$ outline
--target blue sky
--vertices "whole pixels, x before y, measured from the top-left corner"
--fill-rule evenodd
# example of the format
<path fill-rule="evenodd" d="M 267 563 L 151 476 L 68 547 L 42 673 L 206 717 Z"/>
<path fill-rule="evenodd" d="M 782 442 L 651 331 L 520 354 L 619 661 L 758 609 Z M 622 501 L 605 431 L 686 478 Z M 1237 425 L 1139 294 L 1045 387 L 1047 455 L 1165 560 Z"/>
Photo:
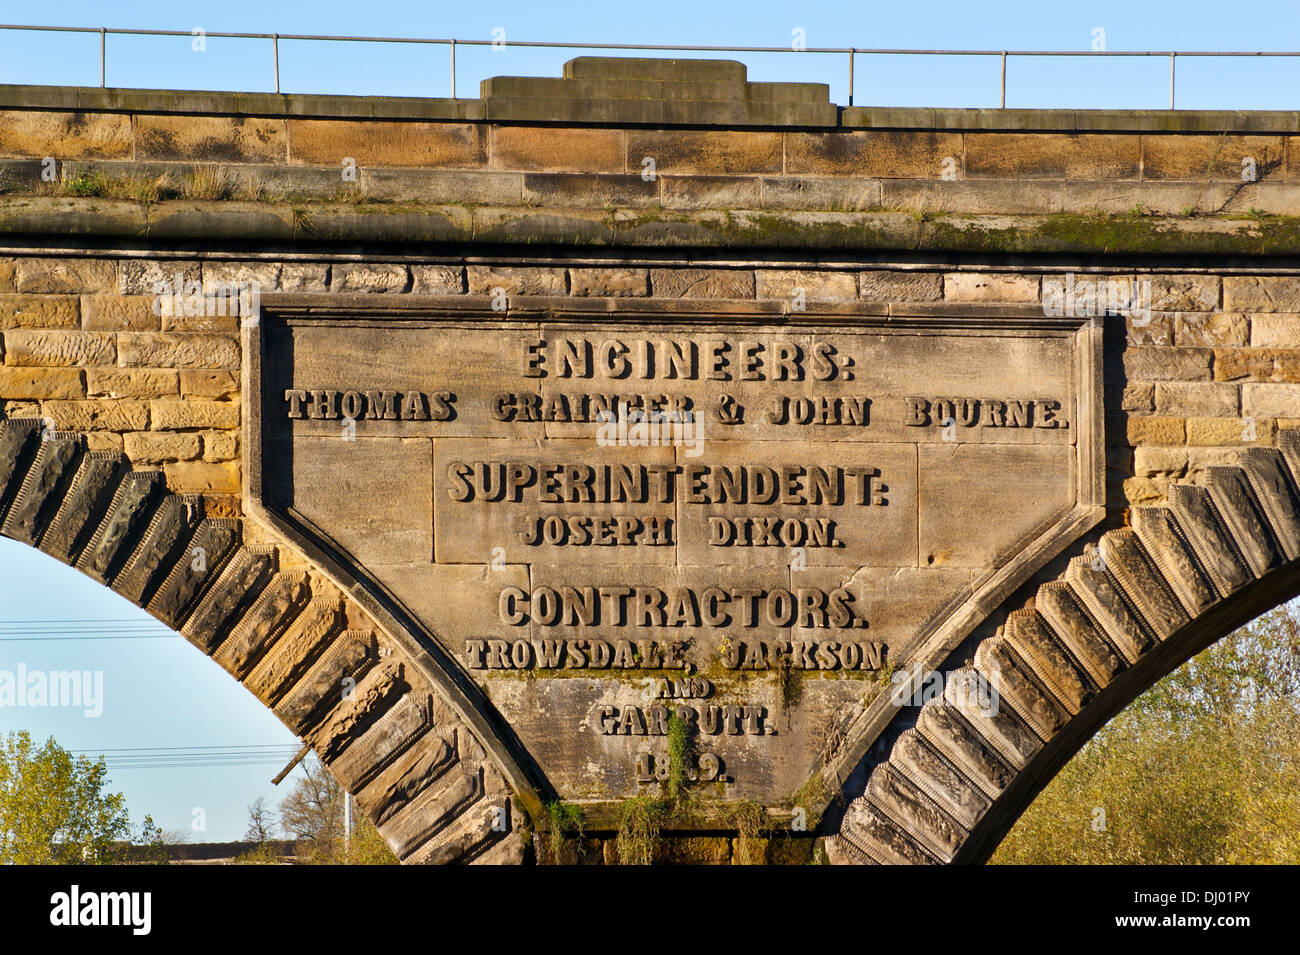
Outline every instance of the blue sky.
<path fill-rule="evenodd" d="M 506 49 L 459 48 L 458 93 L 475 96 L 479 79 L 494 75 L 557 75 L 571 51 L 511 48 L 510 40 L 785 46 L 801 28 L 809 47 L 1090 50 L 1100 28 L 1108 50 L 1300 50 L 1297 0 L 1266 0 L 1236 9 L 1206 2 L 1052 4 L 1039 2 L 804 5 L 757 0 L 737 3 L 507 3 L 455 4 L 323 2 L 255 3 L 245 0 L 181 7 L 172 1 L 117 4 L 67 0 L 55 7 L 9 5 L 0 20 L 59 25 L 492 39 L 494 28 L 505 29 Z M 0 539 L 0 670 L 87 670 L 103 672 L 103 713 L 96 717 L 68 709 L 0 709 L 0 733 L 21 728 L 75 750 L 108 751 L 149 747 L 263 747 L 255 764 L 195 766 L 193 759 L 151 769 L 116 762 L 112 785 L 125 793 L 135 823 L 149 812 L 165 830 L 190 830 L 194 841 L 236 840 L 245 829 L 246 804 L 261 795 L 274 805 L 285 793 L 269 782 L 298 740 L 227 674 L 181 638 L 13 641 L 29 625 L 15 621 L 98 621 L 84 626 L 61 623 L 36 628 L 66 636 L 86 635 L 162 633 L 161 625 L 101 586 L 24 545 Z M 445 48 L 285 42 L 280 48 L 284 91 L 446 96 L 449 78 Z M 193 51 L 190 38 L 109 38 L 108 85 L 194 89 L 271 90 L 271 50 L 268 42 L 208 39 L 202 52 Z M 1166 108 L 1169 63 L 1164 59 L 1010 60 L 1009 107 Z M 999 66 L 996 58 L 859 57 L 857 64 L 857 105 L 997 106 Z M 1295 108 L 1300 100 L 1300 59 L 1180 60 L 1178 67 L 1179 108 Z M 98 38 L 0 31 L 0 83 L 98 85 Z M 802 54 L 744 55 L 753 80 L 828 81 L 834 102 L 847 103 L 847 58 Z M 207 829 L 194 831 L 199 809 Z"/>
<path fill-rule="evenodd" d="M 3 19 L 61 25 L 223 31 L 493 39 L 495 29 L 504 30 L 506 49 L 458 48 L 458 93 L 475 96 L 479 79 L 493 75 L 556 75 L 570 51 L 511 48 L 511 40 L 667 43 L 785 47 L 800 28 L 809 47 L 1090 50 L 1101 29 L 1107 50 L 1300 50 L 1300 10 L 1294 0 L 1265 0 L 1234 10 L 1200 0 L 1173 3 L 975 3 L 932 0 L 919 4 L 830 3 L 811 7 L 772 0 L 708 3 L 659 0 L 652 4 L 595 2 L 446 4 L 325 2 L 268 4 L 234 0 L 216 6 L 147 1 L 112 5 L 73 0 L 51 7 L 12 7 Z M 282 88 L 290 91 L 446 96 L 449 85 L 446 47 L 285 42 L 280 45 Z M 199 53 L 187 38 L 111 37 L 108 42 L 108 85 L 257 90 L 273 89 L 270 41 L 209 38 Z M 1167 108 L 1168 59 L 1013 59 L 1008 70 L 1008 106 Z M 997 58 L 860 57 L 857 64 L 857 105 L 997 106 L 999 67 Z M 1300 59 L 1187 59 L 1177 64 L 1180 108 L 1294 108 L 1300 89 Z M 98 84 L 98 36 L 0 34 L 0 83 Z M 834 102 L 847 103 L 847 56 L 746 55 L 752 79 L 829 82 Z"/>

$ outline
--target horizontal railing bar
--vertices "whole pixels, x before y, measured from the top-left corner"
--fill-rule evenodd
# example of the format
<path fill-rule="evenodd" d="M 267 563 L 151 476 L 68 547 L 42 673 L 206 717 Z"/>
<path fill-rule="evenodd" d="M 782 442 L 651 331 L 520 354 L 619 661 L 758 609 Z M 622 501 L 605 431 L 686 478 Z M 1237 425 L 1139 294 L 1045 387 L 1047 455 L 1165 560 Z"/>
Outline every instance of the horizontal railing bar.
<path fill-rule="evenodd" d="M 269 39 L 300 41 L 394 43 L 571 49 L 634 50 L 680 52 L 822 53 L 829 54 L 972 56 L 1078 56 L 1095 57 L 1118 56 L 1185 57 L 1300 56 L 1300 51 L 1262 51 L 1146 50 L 1140 51 L 1118 50 L 978 50 L 835 47 L 808 47 L 796 50 L 789 46 L 735 46 L 573 42 L 371 36 L 358 36 L 210 31 L 204 29 L 203 35 L 210 38 Z M 0 24 L 0 30 L 122 35 L 194 37 L 194 31 L 128 28 L 112 28 Z"/>

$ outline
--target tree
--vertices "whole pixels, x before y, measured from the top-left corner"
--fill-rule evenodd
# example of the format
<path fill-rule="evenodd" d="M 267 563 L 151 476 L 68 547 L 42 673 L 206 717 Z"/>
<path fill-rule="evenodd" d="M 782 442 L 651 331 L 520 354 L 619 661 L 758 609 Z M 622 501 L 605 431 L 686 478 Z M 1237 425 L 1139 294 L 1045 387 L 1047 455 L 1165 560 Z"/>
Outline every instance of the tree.
<path fill-rule="evenodd" d="M 102 757 L 94 762 L 83 756 L 74 757 L 51 737 L 38 749 L 27 731 L 10 732 L 0 746 L 0 864 L 69 864 L 114 862 L 117 846 L 130 838 L 131 832 L 123 794 L 106 792 L 108 767 Z"/>
<path fill-rule="evenodd" d="M 293 791 L 280 803 L 281 825 L 287 834 L 311 842 L 310 861 L 320 864 L 393 864 L 397 861 L 374 826 L 354 811 L 352 836 L 346 851 L 344 845 L 344 792 L 332 776 L 313 755 L 302 762 L 303 775 L 297 779 Z"/>
<path fill-rule="evenodd" d="M 259 844 L 266 843 L 271 837 L 272 828 L 274 824 L 271 811 L 263 797 L 258 797 L 248 807 L 248 824 L 244 837 L 245 841 L 255 842 Z"/>
<path fill-rule="evenodd" d="M 1013 828 L 995 854 L 994 863 L 1186 864 L 1293 863 L 1300 861 L 1300 613 L 1293 603 L 1274 609 L 1196 656 L 1148 690 L 1090 740 L 1049 784 Z"/>

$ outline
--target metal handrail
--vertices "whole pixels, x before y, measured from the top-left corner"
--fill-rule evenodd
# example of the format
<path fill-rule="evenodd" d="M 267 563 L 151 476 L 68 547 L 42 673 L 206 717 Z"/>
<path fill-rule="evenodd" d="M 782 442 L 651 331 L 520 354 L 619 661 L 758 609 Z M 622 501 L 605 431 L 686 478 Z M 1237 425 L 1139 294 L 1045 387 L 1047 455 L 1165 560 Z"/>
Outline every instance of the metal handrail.
<path fill-rule="evenodd" d="M 509 41 L 494 39 L 474 39 L 360 36 L 149 29 L 0 24 L 0 31 L 29 31 L 98 34 L 100 39 L 100 87 L 106 87 L 106 40 L 109 35 L 123 35 L 175 37 L 203 37 L 271 40 L 275 91 L 280 93 L 279 41 L 302 41 L 388 43 L 442 45 L 449 48 L 451 99 L 456 99 L 456 46 L 478 46 L 596 50 L 675 52 L 848 54 L 849 106 L 854 104 L 855 58 L 860 55 L 997 56 L 1001 63 L 1000 108 L 1006 108 L 1007 59 L 1013 57 L 1169 57 L 1169 109 L 1175 109 L 1175 65 L 1177 57 L 1298 57 L 1300 51 L 1239 51 L 977 50 L 905 49 L 890 48 L 733 46 L 566 42 L 550 41 Z"/>

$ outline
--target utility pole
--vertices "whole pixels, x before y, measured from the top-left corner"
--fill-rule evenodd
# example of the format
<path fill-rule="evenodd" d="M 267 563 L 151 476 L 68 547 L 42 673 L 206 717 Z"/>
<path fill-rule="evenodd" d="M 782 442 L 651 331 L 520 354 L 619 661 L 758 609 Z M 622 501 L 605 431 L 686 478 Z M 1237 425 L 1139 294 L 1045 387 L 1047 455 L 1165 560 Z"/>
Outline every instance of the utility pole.
<path fill-rule="evenodd" d="M 350 843 L 352 831 L 352 798 L 350 793 L 345 790 L 344 811 L 344 839 L 345 861 L 350 862 Z"/>

